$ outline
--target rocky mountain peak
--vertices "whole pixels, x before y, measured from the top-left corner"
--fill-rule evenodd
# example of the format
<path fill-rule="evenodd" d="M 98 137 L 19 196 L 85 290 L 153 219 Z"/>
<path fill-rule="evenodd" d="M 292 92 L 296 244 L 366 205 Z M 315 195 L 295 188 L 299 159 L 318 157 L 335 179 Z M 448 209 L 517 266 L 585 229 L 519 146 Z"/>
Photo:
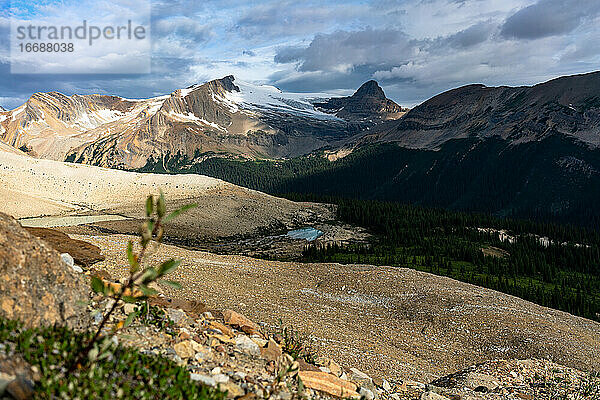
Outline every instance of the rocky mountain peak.
<path fill-rule="evenodd" d="M 369 97 L 383 100 L 387 99 L 383 90 L 375 80 L 370 80 L 361 85 L 358 90 L 354 93 L 352 97 L 358 98 Z"/>
<path fill-rule="evenodd" d="M 370 80 L 361 85 L 357 91 L 352 96 L 344 97 L 332 98 L 325 102 L 315 104 L 315 107 L 324 112 L 334 114 L 340 118 L 350 121 L 359 121 L 372 123 L 378 121 L 399 118 L 407 111 L 393 101 L 387 98 L 383 90 L 375 80 Z"/>
<path fill-rule="evenodd" d="M 235 78 L 233 75 L 229 75 L 222 78 L 209 82 L 209 83 L 214 82 L 215 85 L 221 88 L 226 91 L 231 92 L 240 92 L 240 88 L 236 85 L 234 84 Z"/>

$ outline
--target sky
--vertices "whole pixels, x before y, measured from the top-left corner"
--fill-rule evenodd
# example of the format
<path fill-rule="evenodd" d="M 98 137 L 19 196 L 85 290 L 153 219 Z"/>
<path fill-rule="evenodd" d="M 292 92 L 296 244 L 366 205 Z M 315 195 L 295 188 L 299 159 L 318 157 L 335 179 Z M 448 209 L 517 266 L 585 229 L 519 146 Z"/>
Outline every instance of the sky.
<path fill-rule="evenodd" d="M 360 1 L 229 1 L 154 0 L 150 2 L 151 73 L 138 73 L 134 48 L 114 50 L 108 59 L 88 58 L 84 63 L 92 73 L 28 74 L 12 74 L 10 67 L 10 19 L 93 20 L 103 11 L 103 18 L 135 14 L 142 0 L 69 0 L 15 1 L 0 0 L 0 104 L 9 110 L 23 103 L 36 91 L 58 91 L 69 95 L 95 93 L 112 94 L 130 98 L 143 98 L 167 94 L 176 89 L 232 74 L 238 79 L 274 85 L 285 91 L 349 94 L 367 80 L 376 79 L 389 97 L 404 106 L 413 106 L 445 90 L 471 83 L 482 83 L 488 85 L 525 85 L 539 83 L 558 76 L 595 71 L 600 64 L 600 0 L 382 0 Z M 123 67 L 117 70 L 132 73 L 93 73 L 95 65 L 102 63 Z"/>

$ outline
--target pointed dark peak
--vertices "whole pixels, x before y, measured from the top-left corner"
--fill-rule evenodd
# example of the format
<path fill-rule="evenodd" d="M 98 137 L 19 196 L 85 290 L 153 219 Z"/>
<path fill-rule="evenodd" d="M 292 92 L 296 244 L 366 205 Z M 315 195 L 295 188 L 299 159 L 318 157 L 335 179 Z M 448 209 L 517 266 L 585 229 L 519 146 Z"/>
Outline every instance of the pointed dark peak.
<path fill-rule="evenodd" d="M 201 88 L 211 88 L 214 90 L 222 90 L 232 92 L 230 91 L 235 91 L 239 92 L 240 91 L 239 87 L 234 84 L 235 78 L 233 75 L 229 75 L 222 78 L 209 81 L 202 84 L 195 84 L 188 87 L 185 89 L 193 89 L 195 90 Z"/>
<path fill-rule="evenodd" d="M 235 91 L 239 92 L 240 91 L 239 87 L 234 84 L 235 78 L 233 75 L 229 75 L 217 80 L 222 87 L 227 91 Z"/>
<path fill-rule="evenodd" d="M 352 97 L 369 97 L 381 99 L 387 99 L 383 90 L 375 80 L 371 80 L 366 82 L 356 91 Z"/>

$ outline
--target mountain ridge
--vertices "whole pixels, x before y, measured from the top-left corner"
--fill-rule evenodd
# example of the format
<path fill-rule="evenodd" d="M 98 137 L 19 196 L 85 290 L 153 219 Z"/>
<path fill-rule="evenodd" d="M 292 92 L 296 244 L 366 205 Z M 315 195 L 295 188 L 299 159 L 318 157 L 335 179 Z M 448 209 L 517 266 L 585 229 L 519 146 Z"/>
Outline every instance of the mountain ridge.
<path fill-rule="evenodd" d="M 556 134 L 574 138 L 591 147 L 600 147 L 600 97 L 597 93 L 600 89 L 600 71 L 583 74 L 559 77 L 536 85 L 512 87 L 506 86 L 490 87 L 479 84 L 472 84 L 449 90 L 435 96 L 410 110 L 401 120 L 387 122 L 365 133 L 359 133 L 354 139 L 354 145 L 377 142 L 394 142 L 404 147 L 420 149 L 435 149 L 450 139 L 462 139 L 470 137 L 478 137 L 483 139 L 496 136 L 514 143 L 521 143 L 538 140 Z"/>
<path fill-rule="evenodd" d="M 114 168 L 132 169 L 142 167 L 150 156 L 159 158 L 169 154 L 195 155 L 197 151 L 231 154 L 251 158 L 273 158 L 290 157 L 307 154 L 321 147 L 328 146 L 377 123 L 381 120 L 400 117 L 394 112 L 401 108 L 384 96 L 376 99 L 386 107 L 364 107 L 363 103 L 373 102 L 371 92 L 359 93 L 350 97 L 358 112 L 346 112 L 341 116 L 321 111 L 313 104 L 323 99 L 324 94 L 286 93 L 272 86 L 248 84 L 229 75 L 223 78 L 177 90 L 167 95 L 144 99 L 130 99 L 106 95 L 77 95 L 67 96 L 57 92 L 35 93 L 21 106 L 13 110 L 0 113 L 0 139 L 17 148 L 25 146 L 30 149 L 32 155 L 61 161 L 66 160 Z"/>

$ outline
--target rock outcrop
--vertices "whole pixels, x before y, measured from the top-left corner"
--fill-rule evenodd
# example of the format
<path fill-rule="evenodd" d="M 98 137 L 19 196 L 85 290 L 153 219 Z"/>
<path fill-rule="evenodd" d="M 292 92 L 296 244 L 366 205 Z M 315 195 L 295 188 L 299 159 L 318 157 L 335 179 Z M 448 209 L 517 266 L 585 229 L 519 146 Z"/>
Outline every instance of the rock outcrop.
<path fill-rule="evenodd" d="M 600 125 L 600 101 L 598 95 L 600 84 L 600 72 L 594 72 L 589 74 L 566 76 L 533 86 L 513 87 L 487 87 L 483 85 L 469 85 L 444 92 L 428 100 L 411 110 L 400 120 L 381 125 L 369 132 L 364 132 L 368 137 L 365 144 L 373 141 L 394 142 L 406 147 L 426 149 L 434 149 L 450 140 L 471 137 L 482 138 L 499 137 L 515 144 L 537 141 L 553 135 L 561 135 L 584 143 L 593 148 L 600 146 L 600 140 L 597 133 Z"/>
<path fill-rule="evenodd" d="M 320 103 L 315 103 L 315 107 L 324 112 L 334 114 L 338 117 L 350 121 L 372 121 L 393 120 L 397 119 L 403 115 L 408 111 L 386 97 L 382 89 L 375 80 L 370 80 L 362 85 L 352 96 L 346 97 L 332 98 Z"/>
<path fill-rule="evenodd" d="M 104 260 L 104 256 L 100 253 L 100 249 L 96 246 L 84 241 L 72 239 L 66 234 L 55 229 L 32 227 L 26 227 L 25 229 L 32 235 L 41 239 L 52 246 L 56 250 L 60 253 L 68 253 L 73 259 L 76 264 L 89 268 L 93 263 Z"/>
<path fill-rule="evenodd" d="M 78 302 L 88 298 L 88 285 L 85 279 L 62 261 L 60 254 L 44 241 L 33 236 L 23 229 L 17 221 L 0 212 L 0 315 L 10 319 L 19 319 L 29 327 L 41 325 L 62 324 L 77 327 L 84 323 L 85 317 Z"/>

